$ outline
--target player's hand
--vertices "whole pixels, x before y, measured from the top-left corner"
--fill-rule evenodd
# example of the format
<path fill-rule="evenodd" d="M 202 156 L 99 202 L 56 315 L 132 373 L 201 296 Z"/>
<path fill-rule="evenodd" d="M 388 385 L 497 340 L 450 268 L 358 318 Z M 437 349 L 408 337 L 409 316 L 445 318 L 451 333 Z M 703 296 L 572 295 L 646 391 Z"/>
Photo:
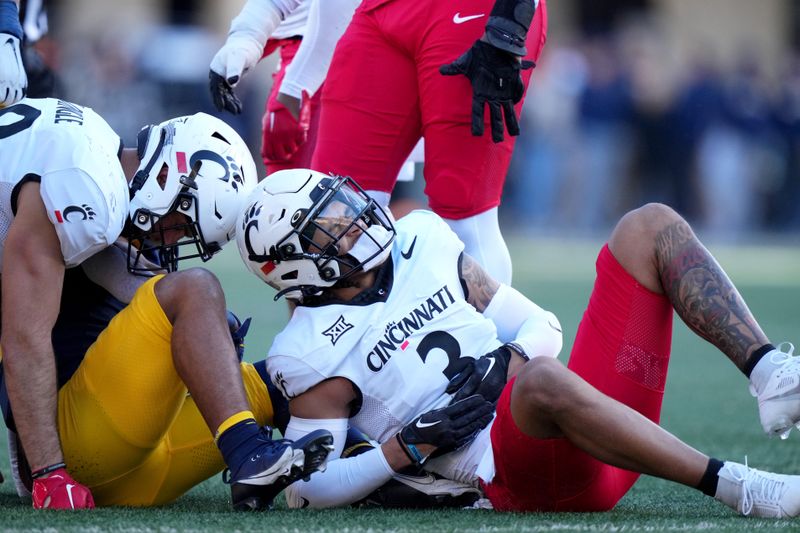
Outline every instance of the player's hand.
<path fill-rule="evenodd" d="M 504 137 L 504 128 L 512 136 L 519 135 L 519 123 L 513 106 L 523 98 L 524 86 L 520 71 L 534 67 L 533 61 L 523 60 L 486 42 L 477 40 L 470 49 L 452 63 L 440 67 L 440 73 L 447 76 L 463 74 L 469 79 L 473 90 L 472 113 L 472 135 L 481 136 L 484 132 L 484 106 L 489 106 L 492 138 L 494 142 L 501 142 Z"/>
<path fill-rule="evenodd" d="M 25 97 L 27 90 L 28 82 L 22 59 L 20 39 L 7 33 L 0 33 L 0 108 L 9 106 L 16 103 Z"/>
<path fill-rule="evenodd" d="M 241 114 L 242 106 L 241 102 L 234 92 L 235 87 L 246 73 L 256 65 L 262 56 L 263 46 L 254 38 L 234 32 L 230 34 L 225 44 L 214 56 L 210 65 L 209 78 L 210 91 L 214 104 L 218 111 L 226 110 L 234 114 Z"/>
<path fill-rule="evenodd" d="M 397 436 L 399 443 L 411 460 L 416 463 L 422 463 L 431 454 L 423 454 L 417 446 L 425 444 L 432 446 L 438 454 L 458 449 L 468 444 L 493 418 L 494 406 L 478 395 L 474 395 L 440 409 L 430 411 L 418 417 L 401 429 Z"/>
<path fill-rule="evenodd" d="M 455 393 L 451 403 L 457 402 L 467 397 L 477 394 L 493 404 L 497 402 L 506 384 L 511 352 L 507 346 L 502 346 L 497 349 L 471 361 L 469 365 L 451 380 L 446 390 L 449 394 Z"/>
<path fill-rule="evenodd" d="M 34 509 L 51 509 L 60 510 L 83 509 L 91 509 L 95 507 L 92 495 L 89 489 L 73 480 L 65 469 L 61 468 L 52 472 L 46 477 L 37 478 L 33 481 L 32 500 Z"/>
<path fill-rule="evenodd" d="M 307 140 L 311 117 L 310 98 L 307 92 L 303 91 L 297 118 L 280 100 L 269 100 L 262 121 L 262 130 L 263 134 L 261 154 L 263 159 L 275 162 L 287 162 Z"/>

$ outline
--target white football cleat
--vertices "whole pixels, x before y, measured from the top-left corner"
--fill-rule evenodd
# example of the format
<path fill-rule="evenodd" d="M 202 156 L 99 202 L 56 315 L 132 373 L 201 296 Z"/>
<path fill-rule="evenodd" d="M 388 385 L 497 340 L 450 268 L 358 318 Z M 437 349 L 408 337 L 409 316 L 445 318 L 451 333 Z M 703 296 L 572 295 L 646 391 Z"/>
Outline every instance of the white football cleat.
<path fill-rule="evenodd" d="M 744 516 L 771 518 L 789 518 L 798 516 L 800 512 L 800 476 L 776 474 L 762 471 L 735 462 L 725 462 L 719 473 L 718 485 L 715 499 L 729 506 Z"/>
<path fill-rule="evenodd" d="M 793 356 L 794 345 L 787 342 L 781 344 L 775 349 L 764 356 L 769 364 L 773 369 L 766 381 L 757 387 L 751 380 L 750 389 L 751 394 L 757 398 L 761 423 L 764 430 L 770 436 L 778 436 L 782 439 L 787 439 L 793 426 L 800 428 L 800 357 Z M 788 350 L 784 352 L 782 348 L 788 344 Z"/>

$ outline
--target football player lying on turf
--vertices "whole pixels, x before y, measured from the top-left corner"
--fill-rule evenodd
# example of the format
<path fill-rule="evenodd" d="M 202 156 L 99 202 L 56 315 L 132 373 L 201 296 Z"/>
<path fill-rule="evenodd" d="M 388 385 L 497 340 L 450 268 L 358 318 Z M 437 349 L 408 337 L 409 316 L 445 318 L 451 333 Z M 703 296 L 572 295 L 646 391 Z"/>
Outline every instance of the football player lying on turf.
<path fill-rule="evenodd" d="M 183 256 L 207 259 L 231 238 L 242 202 L 257 180 L 254 161 L 242 139 L 224 122 L 202 113 L 143 128 L 137 149 L 121 150 L 121 140 L 93 110 L 55 99 L 27 100 L 1 110 L 0 181 L 4 184 L 0 214 L 2 242 L 2 370 L 0 374 L 0 399 L 6 424 L 19 436 L 18 463 L 29 466 L 28 487 L 35 508 L 89 508 L 97 505 L 159 503 L 186 489 L 165 488 L 167 495 L 147 491 L 172 468 L 193 468 L 170 462 L 169 453 L 189 417 L 209 443 L 213 434 L 218 448 L 205 455 L 215 468 L 228 465 L 233 488 L 254 486 L 270 492 L 319 468 L 326 458 L 332 435 L 323 430 L 294 443 L 273 440 L 251 412 L 226 320 L 225 299 L 218 280 L 207 270 L 195 268 L 132 282 L 127 268 L 156 275 L 143 253 L 155 254 L 166 270 L 174 270 L 178 247 L 187 244 L 194 252 Z M 141 248 L 109 246 L 122 234 Z M 93 292 L 82 291 L 81 275 L 97 283 Z M 60 311 L 62 292 L 68 304 Z M 52 338 L 60 348 L 54 352 Z"/>
<path fill-rule="evenodd" d="M 327 470 L 286 489 L 290 506 L 331 507 L 358 500 L 408 465 L 418 465 L 452 479 L 480 485 L 497 511 L 599 511 L 613 508 L 642 472 L 684 484 L 718 499 L 743 515 L 789 517 L 800 514 L 800 476 L 779 475 L 708 457 L 658 426 L 670 352 L 673 308 L 698 335 L 714 344 L 749 377 L 758 396 L 762 425 L 771 433 L 784 433 L 800 416 L 797 392 L 779 389 L 782 374 L 797 374 L 797 360 L 774 349 L 726 275 L 681 217 L 665 205 L 649 204 L 624 216 L 599 254 L 594 288 L 566 368 L 554 358 L 563 344 L 558 319 L 515 290 L 492 280 L 462 249 L 462 244 L 436 214 L 418 210 L 394 224 L 351 179 L 298 169 L 273 174 L 257 186 L 238 222 L 237 239 L 241 255 L 253 273 L 299 304 L 285 329 L 276 337 L 266 362 L 271 378 L 290 400 L 289 439 L 325 428 L 334 434 L 333 458 L 339 458 L 348 424 L 382 444 L 356 457 L 330 461 Z"/>

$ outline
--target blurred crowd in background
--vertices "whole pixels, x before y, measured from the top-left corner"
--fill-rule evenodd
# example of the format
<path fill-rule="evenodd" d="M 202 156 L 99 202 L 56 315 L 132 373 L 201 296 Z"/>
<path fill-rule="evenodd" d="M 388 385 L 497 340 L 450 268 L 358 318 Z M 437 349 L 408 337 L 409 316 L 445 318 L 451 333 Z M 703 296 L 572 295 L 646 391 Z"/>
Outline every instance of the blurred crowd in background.
<path fill-rule="evenodd" d="M 523 112 L 521 129 L 525 132 L 518 141 L 506 191 L 506 215 L 528 210 L 535 226 L 569 226 L 582 232 L 606 227 L 627 210 L 649 200 L 670 204 L 704 230 L 722 238 L 736 239 L 754 231 L 797 232 L 800 228 L 800 55 L 786 56 L 778 84 L 765 75 L 757 50 L 743 46 L 735 63 L 722 69 L 710 50 L 699 50 L 687 67 L 676 72 L 664 69 L 666 51 L 656 28 L 645 22 L 616 33 L 589 37 L 570 45 L 550 47 L 535 74 Z"/>
<path fill-rule="evenodd" d="M 793 237 L 800 234 L 800 60 L 793 23 L 800 19 L 794 0 L 774 0 L 782 5 L 775 18 L 788 13 L 784 28 L 761 28 L 763 32 L 783 35 L 779 54 L 744 36 L 731 35 L 734 51 L 724 58 L 700 32 L 683 61 L 675 60 L 674 37 L 659 15 L 668 6 L 693 9 L 694 0 L 621 0 L 597 3 L 586 0 L 550 0 L 550 29 L 542 60 L 535 71 L 521 118 L 521 130 L 499 215 L 509 229 L 592 235 L 604 233 L 623 212 L 646 201 L 661 201 L 673 206 L 700 229 L 720 239 L 736 240 L 767 232 Z M 237 91 L 244 98 L 245 114 L 236 117 L 214 111 L 208 94 L 207 79 L 209 61 L 222 42 L 230 18 L 216 17 L 213 25 L 208 20 L 209 2 L 177 0 L 151 3 L 161 7 L 155 22 L 121 34 L 118 20 L 91 33 L 73 35 L 68 28 L 67 8 L 84 8 L 87 2 L 59 2 L 51 6 L 49 35 L 37 46 L 59 75 L 56 95 L 96 109 L 131 145 L 140 126 L 174 115 L 204 111 L 221 117 L 238 129 L 258 155 L 263 104 L 271 82 L 269 62 L 262 62 L 261 73 L 247 77 Z M 713 1 L 734 18 L 739 6 L 755 4 L 743 0 Z M 398 191 L 424 201 L 419 178 L 414 185 L 399 187 Z M 226 9 L 232 17 L 244 2 L 233 2 Z M 708 20 L 708 32 L 717 31 L 720 22 Z"/>

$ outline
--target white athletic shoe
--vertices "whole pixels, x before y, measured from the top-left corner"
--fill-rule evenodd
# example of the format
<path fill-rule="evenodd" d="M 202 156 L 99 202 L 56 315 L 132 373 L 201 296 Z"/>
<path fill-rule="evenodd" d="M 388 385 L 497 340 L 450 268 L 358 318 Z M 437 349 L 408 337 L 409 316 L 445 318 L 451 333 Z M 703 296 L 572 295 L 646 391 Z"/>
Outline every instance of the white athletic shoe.
<path fill-rule="evenodd" d="M 787 439 L 793 426 L 800 428 L 800 357 L 793 356 L 794 346 L 789 342 L 779 344 L 777 349 L 764 356 L 773 370 L 766 380 L 758 386 L 751 379 L 750 390 L 751 394 L 757 398 L 761 423 L 764 430 L 770 436 L 780 435 L 781 439 Z M 789 345 L 787 352 L 782 349 L 785 345 Z"/>
<path fill-rule="evenodd" d="M 800 476 L 775 474 L 762 471 L 735 462 L 725 462 L 719 473 L 719 480 L 715 498 L 745 516 L 772 518 L 789 518 L 798 516 L 800 512 Z"/>

